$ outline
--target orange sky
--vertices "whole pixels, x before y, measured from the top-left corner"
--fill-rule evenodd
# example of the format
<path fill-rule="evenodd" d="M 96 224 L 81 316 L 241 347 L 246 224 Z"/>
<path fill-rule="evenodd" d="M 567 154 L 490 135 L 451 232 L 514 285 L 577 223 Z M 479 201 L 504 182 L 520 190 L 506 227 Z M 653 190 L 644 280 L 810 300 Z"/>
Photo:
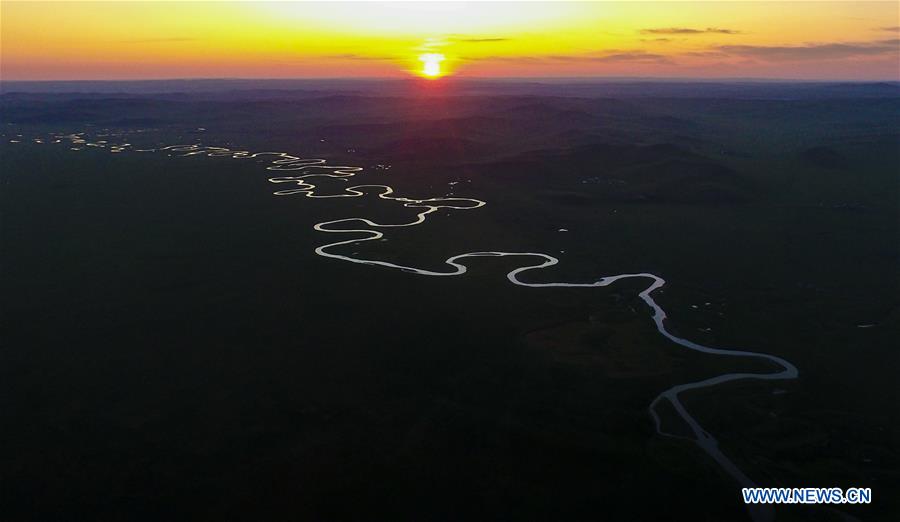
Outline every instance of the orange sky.
<path fill-rule="evenodd" d="M 900 79 L 900 13 L 897 2 L 473 2 L 193 2 L 171 1 L 141 2 L 56 2 L 0 0 L 0 80 L 203 78 L 399 77 L 422 72 L 422 54 L 440 54 L 442 73 L 469 77 L 626 76 L 681 77 L 736 77 L 869 80 Z"/>

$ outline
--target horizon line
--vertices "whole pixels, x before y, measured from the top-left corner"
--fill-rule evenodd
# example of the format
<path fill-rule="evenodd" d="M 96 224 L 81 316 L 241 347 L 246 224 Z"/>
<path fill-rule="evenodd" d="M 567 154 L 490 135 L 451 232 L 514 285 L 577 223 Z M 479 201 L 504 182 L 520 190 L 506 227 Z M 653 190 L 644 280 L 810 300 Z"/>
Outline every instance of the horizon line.
<path fill-rule="evenodd" d="M 353 76 L 351 77 L 173 77 L 149 78 L 118 78 L 98 79 L 78 78 L 56 79 L 0 79 L 0 84 L 27 83 L 41 83 L 45 84 L 60 83 L 145 83 L 174 81 L 187 82 L 221 81 L 262 82 L 295 81 L 392 81 L 442 83 L 465 81 L 519 81 L 524 82 L 557 81 L 592 81 L 601 82 L 624 81 L 641 81 L 648 82 L 657 81 L 695 83 L 739 82 L 760 83 L 852 83 L 856 84 L 877 83 L 893 83 L 900 84 L 900 78 L 880 79 L 809 78 L 775 77 L 700 77 L 678 76 L 514 76 L 494 77 L 472 76 L 445 77 L 438 80 L 425 80 L 414 77 L 386 76 Z"/>

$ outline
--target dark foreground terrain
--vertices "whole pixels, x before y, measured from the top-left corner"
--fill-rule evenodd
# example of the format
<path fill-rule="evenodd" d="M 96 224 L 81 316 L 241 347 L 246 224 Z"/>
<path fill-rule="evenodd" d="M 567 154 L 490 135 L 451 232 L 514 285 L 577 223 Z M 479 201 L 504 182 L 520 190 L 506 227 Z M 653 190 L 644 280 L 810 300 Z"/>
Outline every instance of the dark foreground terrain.
<path fill-rule="evenodd" d="M 0 102 L 0 269 L 0 383 L 0 518 L 11 521 L 203 520 L 749 520 L 737 483 L 690 440 L 659 435 L 647 407 L 663 389 L 728 373 L 772 371 L 764 362 L 692 353 L 660 336 L 638 294 L 647 285 L 631 280 L 596 289 L 528 288 L 511 285 L 505 273 L 522 264 L 508 258 L 474 259 L 461 277 L 430 277 L 321 258 L 313 249 L 336 238 L 312 229 L 321 221 L 364 215 L 384 223 L 409 222 L 418 212 L 371 196 L 338 200 L 275 195 L 267 159 L 234 160 L 173 152 L 109 152 L 112 141 L 148 148 L 181 143 L 296 154 L 364 168 L 349 184 L 390 184 L 399 195 L 420 198 L 451 195 L 487 201 L 481 209 L 435 213 L 421 226 L 386 231 L 386 240 L 335 249 L 345 255 L 443 270 L 443 260 L 458 253 L 488 250 L 543 252 L 559 257 L 559 266 L 526 276 L 531 281 L 593 281 L 605 275 L 650 271 L 668 282 L 654 297 L 667 310 L 669 330 L 703 345 L 757 351 L 784 357 L 800 370 L 799 380 L 743 380 L 682 395 L 683 403 L 742 471 L 758 486 L 872 487 L 871 506 L 778 507 L 777 520 L 895 520 L 900 510 L 900 385 L 898 254 L 900 88 L 896 85 L 403 82 L 173 82 L 136 84 L 4 84 Z M 688 435 L 678 416 L 662 407 L 664 432 Z M 52 137 L 81 132 L 108 145 L 91 147 Z M 349 183 L 323 178 L 322 193 L 340 193 Z"/>

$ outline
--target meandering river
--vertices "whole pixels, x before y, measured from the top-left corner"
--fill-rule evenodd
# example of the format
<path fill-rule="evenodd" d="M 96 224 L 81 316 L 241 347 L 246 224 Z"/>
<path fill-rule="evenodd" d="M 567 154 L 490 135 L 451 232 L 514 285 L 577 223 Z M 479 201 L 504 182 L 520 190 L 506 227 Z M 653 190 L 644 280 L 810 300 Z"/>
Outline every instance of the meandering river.
<path fill-rule="evenodd" d="M 608 275 L 586 282 L 532 282 L 540 276 L 540 270 L 559 264 L 559 259 L 546 253 L 535 252 L 481 251 L 458 254 L 445 259 L 446 270 L 432 270 L 374 259 L 367 259 L 343 254 L 340 247 L 361 242 L 380 240 L 384 235 L 381 229 L 425 225 L 430 215 L 443 209 L 472 210 L 486 206 L 486 202 L 478 199 L 455 197 L 433 197 L 421 199 L 397 196 L 391 186 L 379 184 L 364 184 L 349 186 L 339 193 L 319 193 L 314 182 L 317 177 L 338 178 L 345 182 L 363 171 L 363 167 L 330 164 L 326 159 L 301 157 L 282 152 L 256 152 L 195 144 L 166 145 L 154 148 L 139 149 L 128 143 L 112 143 L 106 140 L 89 139 L 84 132 L 33 139 L 33 143 L 70 144 L 70 149 L 103 148 L 115 153 L 130 151 L 147 153 L 165 151 L 183 156 L 201 156 L 237 159 L 272 158 L 265 168 L 269 171 L 290 171 L 292 175 L 271 177 L 267 180 L 274 184 L 291 186 L 274 192 L 276 196 L 297 196 L 320 199 L 364 197 L 373 190 L 378 197 L 418 211 L 415 220 L 403 223 L 380 223 L 366 216 L 352 216 L 313 224 L 315 230 L 332 236 L 335 240 L 316 247 L 315 254 L 334 260 L 405 272 L 413 275 L 439 277 L 460 276 L 467 272 L 466 260 L 470 258 L 499 257 L 521 258 L 521 264 L 506 275 L 511 284 L 537 289 L 558 287 L 583 288 L 605 287 L 624 279 L 637 279 L 646 281 L 646 287 L 638 294 L 651 310 L 651 318 L 661 336 L 686 349 L 717 356 L 761 360 L 769 363 L 776 369 L 760 373 L 727 373 L 699 381 L 676 385 L 660 393 L 647 407 L 658 434 L 670 437 L 681 437 L 664 430 L 659 412 L 660 405 L 668 402 L 690 429 L 690 439 L 743 487 L 756 487 L 755 483 L 719 448 L 716 438 L 707 432 L 681 401 L 681 395 L 689 391 L 710 388 L 724 383 L 742 380 L 780 380 L 795 379 L 798 375 L 797 368 L 781 357 L 759 352 L 706 346 L 674 335 L 666 328 L 667 314 L 652 295 L 667 283 L 661 276 L 645 272 Z M 749 506 L 750 516 L 757 522 L 770 520 L 775 516 L 771 506 Z M 11 143 L 20 143 L 24 139 L 18 136 Z"/>

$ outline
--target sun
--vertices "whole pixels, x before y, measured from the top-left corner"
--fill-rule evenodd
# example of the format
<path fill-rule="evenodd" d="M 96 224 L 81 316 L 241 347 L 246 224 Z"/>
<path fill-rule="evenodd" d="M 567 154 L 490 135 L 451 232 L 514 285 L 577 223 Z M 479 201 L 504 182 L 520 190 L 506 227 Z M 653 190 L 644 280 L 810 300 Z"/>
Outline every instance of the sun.
<path fill-rule="evenodd" d="M 443 54 L 435 53 L 427 53 L 419 56 L 419 60 L 423 62 L 423 67 L 420 73 L 425 77 L 434 79 L 443 75 L 440 64 L 445 58 Z"/>

